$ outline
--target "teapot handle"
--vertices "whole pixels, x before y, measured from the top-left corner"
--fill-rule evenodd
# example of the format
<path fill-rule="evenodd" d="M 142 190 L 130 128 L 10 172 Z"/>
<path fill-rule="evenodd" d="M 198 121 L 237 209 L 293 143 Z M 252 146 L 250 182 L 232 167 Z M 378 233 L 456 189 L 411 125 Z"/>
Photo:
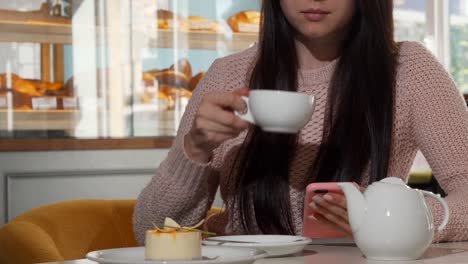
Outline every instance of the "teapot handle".
<path fill-rule="evenodd" d="M 437 232 L 441 232 L 446 226 L 448 222 L 449 216 L 449 209 L 447 204 L 445 200 L 440 197 L 440 195 L 437 195 L 431 192 L 421 190 L 424 196 L 429 196 L 435 199 L 440 202 L 443 207 L 444 211 L 444 218 L 442 222 L 438 228 L 437 227 Z"/>

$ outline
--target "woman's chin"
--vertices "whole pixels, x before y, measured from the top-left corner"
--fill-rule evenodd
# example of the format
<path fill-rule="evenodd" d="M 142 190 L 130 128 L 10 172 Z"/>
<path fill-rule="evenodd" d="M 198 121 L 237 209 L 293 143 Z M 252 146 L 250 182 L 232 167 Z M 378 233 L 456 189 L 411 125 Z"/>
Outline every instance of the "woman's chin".
<path fill-rule="evenodd" d="M 309 41 L 312 40 L 320 40 L 320 39 L 324 40 L 328 38 L 331 34 L 325 30 L 321 29 L 319 29 L 313 28 L 315 29 L 310 29 L 301 31 L 301 34 L 304 39 Z"/>

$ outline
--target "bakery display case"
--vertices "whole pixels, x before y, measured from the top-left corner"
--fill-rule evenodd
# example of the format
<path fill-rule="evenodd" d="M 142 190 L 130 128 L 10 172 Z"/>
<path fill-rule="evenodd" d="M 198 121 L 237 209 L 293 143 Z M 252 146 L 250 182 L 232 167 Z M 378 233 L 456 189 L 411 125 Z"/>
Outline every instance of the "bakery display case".
<path fill-rule="evenodd" d="M 96 142 L 100 142 L 107 146 L 117 140 L 136 143 L 138 149 L 144 139 L 150 139 L 152 143 L 148 147 L 154 146 L 159 139 L 169 142 L 176 132 L 182 115 L 194 89 L 214 60 L 249 47 L 257 41 L 260 21 L 260 0 L 254 1 L 238 0 L 234 1 L 204 0 L 198 1 L 168 0 L 54 0 L 10 1 L 0 0 L 0 134 L 1 148 L 18 144 L 22 140 L 30 145 L 39 144 L 84 146 L 86 141 L 95 140 L 92 144 L 97 148 Z"/>

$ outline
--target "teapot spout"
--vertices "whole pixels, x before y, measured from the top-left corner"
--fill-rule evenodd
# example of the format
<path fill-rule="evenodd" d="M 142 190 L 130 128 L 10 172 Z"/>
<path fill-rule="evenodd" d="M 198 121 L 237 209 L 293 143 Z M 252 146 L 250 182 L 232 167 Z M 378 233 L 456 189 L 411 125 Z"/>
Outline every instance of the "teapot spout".
<path fill-rule="evenodd" d="M 357 232 L 364 221 L 365 214 L 367 206 L 367 203 L 363 195 L 360 191 L 354 184 L 346 182 L 336 184 L 342 189 L 342 190 L 346 198 L 347 207 L 348 215 L 349 222 L 353 233 Z"/>

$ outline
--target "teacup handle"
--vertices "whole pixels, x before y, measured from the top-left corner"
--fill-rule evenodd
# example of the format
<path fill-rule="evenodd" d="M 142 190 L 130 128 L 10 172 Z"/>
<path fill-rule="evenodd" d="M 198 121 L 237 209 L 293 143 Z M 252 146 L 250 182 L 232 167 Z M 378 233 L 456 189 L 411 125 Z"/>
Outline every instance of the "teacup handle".
<path fill-rule="evenodd" d="M 252 114 L 251 113 L 250 107 L 249 104 L 249 98 L 246 96 L 241 96 L 242 100 L 243 99 L 247 106 L 247 112 L 243 114 L 239 113 L 240 112 L 235 111 L 235 115 L 246 121 L 250 123 L 255 124 L 255 122 Z"/>
<path fill-rule="evenodd" d="M 449 209 L 447 204 L 445 200 L 438 195 L 435 194 L 431 192 L 421 190 L 424 196 L 429 196 L 435 199 L 440 202 L 443 207 L 444 211 L 444 218 L 442 222 L 438 228 L 437 227 L 437 232 L 441 232 L 446 226 L 448 222 L 449 218 Z"/>

